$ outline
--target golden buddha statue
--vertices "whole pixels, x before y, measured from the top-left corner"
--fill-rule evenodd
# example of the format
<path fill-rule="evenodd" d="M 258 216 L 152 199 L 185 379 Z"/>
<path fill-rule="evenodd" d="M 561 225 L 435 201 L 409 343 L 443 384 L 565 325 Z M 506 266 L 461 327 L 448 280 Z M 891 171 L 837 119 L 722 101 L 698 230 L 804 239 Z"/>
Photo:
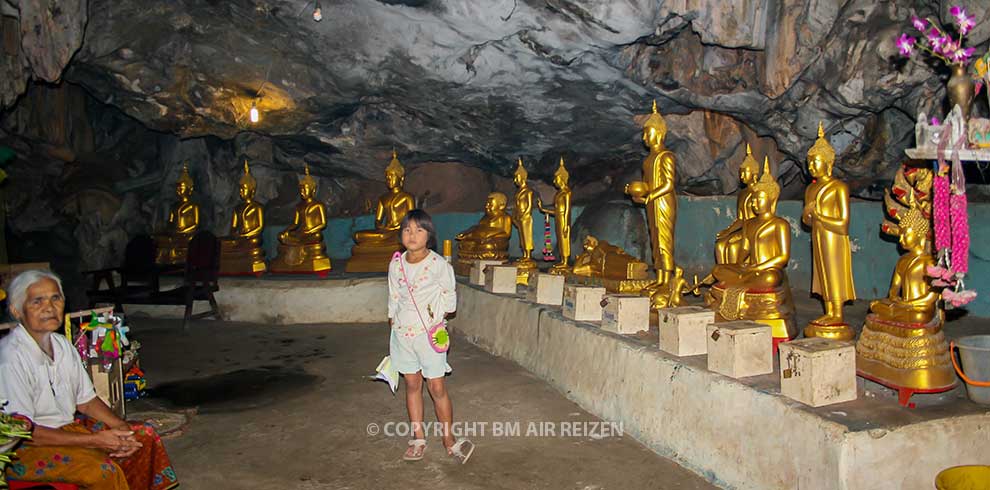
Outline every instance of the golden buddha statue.
<path fill-rule="evenodd" d="M 740 249 L 743 237 L 742 228 L 744 222 L 753 215 L 749 201 L 753 193 L 753 187 L 758 181 L 760 170 L 758 162 L 753 158 L 750 145 L 746 144 L 746 156 L 740 166 L 739 171 L 740 181 L 746 186 L 740 189 L 737 198 L 737 208 L 736 219 L 726 228 L 716 234 L 715 256 L 717 264 L 739 264 Z"/>
<path fill-rule="evenodd" d="M 533 226 L 532 214 L 534 197 L 534 191 L 528 184 L 528 174 L 520 157 L 514 175 L 514 182 L 518 189 L 515 195 L 515 204 L 512 214 L 512 221 L 519 234 L 519 243 L 522 255 L 514 264 L 517 268 L 517 283 L 524 284 L 528 283 L 528 276 L 537 270 L 536 262 L 532 258 L 532 253 L 534 249 Z"/>
<path fill-rule="evenodd" d="M 511 219 L 505 212 L 507 204 L 507 196 L 499 192 L 491 192 L 486 199 L 485 214 L 481 219 L 478 224 L 455 236 L 458 243 L 457 259 L 454 265 L 455 272 L 461 275 L 468 275 L 475 260 L 495 260 L 504 261 L 508 259 L 508 249 L 512 226 Z"/>
<path fill-rule="evenodd" d="M 851 340 L 854 336 L 853 330 L 844 322 L 842 307 L 845 302 L 856 299 L 852 270 L 851 250 L 849 238 L 849 192 L 847 184 L 831 176 L 836 153 L 825 137 L 823 126 L 820 122 L 817 140 L 808 152 L 808 169 L 814 181 L 806 188 L 802 221 L 810 227 L 813 257 L 813 273 L 812 292 L 821 295 L 825 305 L 825 314 L 811 322 L 804 331 L 806 337 L 820 337 L 838 340 Z"/>
<path fill-rule="evenodd" d="M 170 211 L 165 231 L 154 236 L 157 248 L 156 263 L 165 265 L 185 263 L 188 245 L 189 241 L 199 228 L 199 207 L 190 200 L 194 187 L 194 183 L 188 172 L 188 165 L 184 164 L 176 186 L 176 194 L 179 200 Z"/>
<path fill-rule="evenodd" d="M 541 212 L 554 217 L 558 250 L 560 254 L 560 262 L 554 265 L 550 270 L 550 274 L 566 275 L 570 269 L 569 262 L 571 251 L 570 235 L 571 229 L 571 197 L 572 193 L 568 185 L 569 175 L 564 165 L 563 157 L 561 156 L 559 166 L 554 175 L 554 184 L 558 190 L 554 197 L 554 209 L 545 208 L 541 200 L 537 198 L 537 205 Z"/>
<path fill-rule="evenodd" d="M 242 202 L 236 207 L 233 214 L 229 236 L 221 239 L 221 253 L 220 274 L 225 275 L 241 275 L 245 274 L 260 275 L 266 271 L 265 253 L 262 247 L 262 233 L 264 225 L 263 207 L 253 199 L 257 188 L 257 181 L 250 173 L 248 163 L 245 159 L 244 168 L 244 173 L 239 182 L 239 195 Z"/>
<path fill-rule="evenodd" d="M 932 290 L 926 267 L 936 265 L 929 251 L 931 227 L 930 205 L 931 169 L 901 168 L 895 177 L 893 194 L 886 192 L 885 201 L 889 216 L 898 222 L 884 221 L 882 232 L 899 236 L 899 243 L 905 252 L 896 263 L 887 297 L 873 301 L 857 346 L 857 368 L 860 375 L 900 391 L 903 405 L 914 391 L 938 392 L 950 389 L 956 384 L 948 347 L 942 331 L 944 316 L 938 304 L 939 294 Z"/>
<path fill-rule="evenodd" d="M 684 305 L 683 295 L 691 291 L 695 288 L 691 287 L 683 276 L 683 269 L 676 265 L 674 272 L 665 284 L 652 290 L 651 299 L 651 308 L 655 309 L 679 307 Z M 697 281 L 697 276 L 694 280 Z"/>
<path fill-rule="evenodd" d="M 795 311 L 786 273 L 786 266 L 790 257 L 790 229 L 787 221 L 775 215 L 775 207 L 781 190 L 770 169 L 769 162 L 765 157 L 763 173 L 757 182 L 750 186 L 748 218 L 742 223 L 740 245 L 736 262 L 717 264 L 708 278 L 698 285 L 715 282 L 706 297 L 706 303 L 716 311 L 716 321 L 751 320 L 771 326 L 774 345 L 796 337 L 797 333 L 794 318 Z"/>
<path fill-rule="evenodd" d="M 583 242 L 584 252 L 575 258 L 572 270 L 573 275 L 595 276 L 618 280 L 635 279 L 640 280 L 648 278 L 648 268 L 647 264 L 632 256 L 619 247 L 615 246 L 604 240 L 600 240 L 589 234 Z"/>
<path fill-rule="evenodd" d="M 389 190 L 378 199 L 375 215 L 375 229 L 356 231 L 353 238 L 356 243 L 352 249 L 352 254 L 345 267 L 347 272 L 386 272 L 392 254 L 400 249 L 399 228 L 402 220 L 408 212 L 415 208 L 415 198 L 410 194 L 402 189 L 405 169 L 397 157 L 397 153 L 393 150 L 392 159 L 385 170 L 386 183 Z"/>
<path fill-rule="evenodd" d="M 299 182 L 301 200 L 295 209 L 293 223 L 278 235 L 278 255 L 271 263 L 271 271 L 277 273 L 316 273 L 325 276 L 331 269 L 331 262 L 326 253 L 323 231 L 327 224 L 325 204 L 315 200 L 317 181 L 310 175 L 309 166 L 305 165 L 305 175 Z"/>
<path fill-rule="evenodd" d="M 676 219 L 677 198 L 674 187 L 675 181 L 676 160 L 674 154 L 665 147 L 664 139 L 668 130 L 665 121 L 658 111 L 654 100 L 651 114 L 643 124 L 643 141 L 650 151 L 643 163 L 643 181 L 631 182 L 625 186 L 625 193 L 630 195 L 634 202 L 646 205 L 648 226 L 650 230 L 653 264 L 657 272 L 657 282 L 645 290 L 642 293 L 652 295 L 654 290 L 666 283 L 675 272 L 674 257 L 674 227 Z"/>

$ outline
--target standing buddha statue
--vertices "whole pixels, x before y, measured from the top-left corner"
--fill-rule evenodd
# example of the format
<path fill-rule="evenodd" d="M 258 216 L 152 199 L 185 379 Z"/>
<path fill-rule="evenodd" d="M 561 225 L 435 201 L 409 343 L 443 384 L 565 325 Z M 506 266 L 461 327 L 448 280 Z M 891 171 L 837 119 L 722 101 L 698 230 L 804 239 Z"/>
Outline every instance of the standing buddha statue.
<path fill-rule="evenodd" d="M 812 293 L 817 293 L 823 298 L 826 314 L 812 321 L 804 330 L 805 337 L 820 337 L 838 340 L 851 340 L 855 334 L 843 318 L 843 303 L 856 299 L 852 270 L 851 250 L 849 236 L 850 211 L 848 185 L 832 176 L 835 152 L 825 137 L 823 123 L 819 123 L 818 138 L 808 152 L 808 168 L 813 180 L 805 192 L 802 222 L 811 228 L 813 267 Z"/>
<path fill-rule="evenodd" d="M 410 194 L 402 189 L 405 169 L 397 157 L 397 153 L 393 150 L 392 159 L 384 171 L 388 191 L 379 197 L 375 214 L 375 229 L 356 231 L 353 236 L 355 244 L 352 249 L 352 254 L 345 267 L 347 272 L 386 272 L 392 254 L 401 249 L 399 230 L 401 222 L 408 212 L 415 208 L 415 198 Z"/>
<path fill-rule="evenodd" d="M 517 267 L 517 283 L 527 284 L 529 275 L 537 270 L 536 262 L 532 258 L 532 253 L 534 249 L 533 224 L 532 212 L 534 201 L 534 191 L 528 184 L 528 174 L 520 157 L 514 175 L 514 182 L 518 189 L 515 195 L 515 204 L 512 214 L 512 222 L 518 231 L 519 243 L 522 256 L 512 264 Z"/>
<path fill-rule="evenodd" d="M 257 187 L 257 181 L 250 173 L 248 163 L 245 159 L 244 166 L 244 172 L 239 182 L 239 195 L 242 202 L 235 208 L 232 218 L 229 236 L 221 239 L 221 257 L 220 274 L 225 275 L 260 275 L 266 271 L 265 253 L 262 247 L 262 233 L 264 225 L 263 208 L 254 198 Z"/>
<path fill-rule="evenodd" d="M 857 343 L 857 370 L 860 375 L 900 391 L 903 405 L 914 391 L 937 392 L 948 390 L 956 385 L 955 374 L 951 365 L 949 349 L 943 332 L 944 316 L 938 302 L 940 295 L 933 290 L 926 268 L 936 264 L 930 252 L 931 216 L 930 210 L 931 170 L 920 168 L 901 168 L 895 176 L 892 193 L 887 191 L 885 199 L 888 216 L 897 222 L 885 221 L 881 228 L 884 233 L 897 236 L 904 252 L 895 265 L 888 294 L 885 298 L 872 301 L 861 336 Z"/>
<path fill-rule="evenodd" d="M 468 275 L 475 260 L 493 260 L 504 261 L 508 259 L 508 244 L 511 234 L 511 218 L 506 214 L 507 198 L 504 193 L 494 192 L 488 195 L 485 207 L 485 214 L 481 219 L 478 224 L 459 234 L 455 237 L 458 242 L 458 256 L 454 266 L 456 272 L 461 275 Z"/>
<path fill-rule="evenodd" d="M 560 262 L 554 265 L 550 270 L 550 274 L 566 275 L 570 269 L 569 263 L 571 252 L 570 234 L 571 230 L 571 200 L 572 192 L 568 185 L 569 175 L 564 165 L 564 160 L 561 156 L 558 168 L 555 173 L 553 183 L 558 190 L 554 197 L 554 207 L 550 209 L 544 207 L 542 202 L 538 197 L 537 204 L 541 212 L 554 217 L 558 250 L 560 254 Z"/>
<path fill-rule="evenodd" d="M 757 183 L 760 173 L 759 163 L 752 156 L 751 146 L 747 144 L 745 157 L 739 168 L 739 179 L 745 186 L 740 189 L 737 198 L 737 208 L 736 219 L 726 228 L 716 234 L 715 256 L 717 264 L 735 264 L 739 262 L 739 257 L 742 240 L 742 227 L 744 222 L 752 216 L 750 201 L 753 191 L 753 186 Z"/>
<path fill-rule="evenodd" d="M 176 194 L 179 200 L 170 210 L 165 230 L 154 237 L 157 249 L 156 263 L 165 265 L 185 263 L 188 245 L 189 241 L 199 228 L 199 207 L 190 200 L 194 187 L 194 183 L 188 172 L 188 165 L 184 164 L 176 186 Z"/>
<path fill-rule="evenodd" d="M 665 120 L 658 112 L 655 99 L 651 113 L 644 123 L 642 139 L 650 151 L 642 165 L 643 181 L 631 182 L 625 186 L 625 192 L 630 195 L 634 202 L 646 205 L 648 223 L 651 241 L 653 264 L 657 272 L 657 282 L 643 291 L 644 295 L 652 295 L 665 285 L 675 272 L 674 255 L 674 229 L 676 218 L 677 199 L 674 187 L 675 183 L 676 158 L 672 152 L 666 148 L 664 142 L 667 131 Z"/>
<path fill-rule="evenodd" d="M 271 271 L 275 273 L 314 273 L 325 276 L 331 269 L 331 262 L 326 253 L 323 231 L 327 225 L 325 204 L 315 200 L 317 181 L 310 175 L 309 166 L 305 165 L 305 176 L 299 181 L 300 199 L 295 209 L 293 223 L 278 235 L 278 255 L 271 263 Z"/>

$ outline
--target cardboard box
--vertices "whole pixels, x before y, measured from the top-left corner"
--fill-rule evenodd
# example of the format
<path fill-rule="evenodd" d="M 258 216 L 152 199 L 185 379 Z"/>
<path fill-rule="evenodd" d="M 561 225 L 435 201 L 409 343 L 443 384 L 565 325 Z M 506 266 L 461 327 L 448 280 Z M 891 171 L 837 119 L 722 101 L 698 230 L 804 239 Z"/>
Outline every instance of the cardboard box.
<path fill-rule="evenodd" d="M 485 286 L 485 268 L 489 266 L 502 264 L 502 261 L 490 260 L 475 260 L 470 271 L 470 276 L 469 280 L 471 285 Z"/>
<path fill-rule="evenodd" d="M 738 378 L 773 373 L 772 355 L 772 338 L 770 326 L 750 321 L 734 321 L 709 324 L 707 328 L 708 339 L 707 343 L 708 361 L 708 370 L 734 378 Z"/>
<path fill-rule="evenodd" d="M 697 306 L 684 306 L 686 307 L 665 308 L 658 310 L 659 324 L 659 346 L 660 350 L 680 357 L 707 354 L 708 337 L 707 326 L 714 323 L 715 314 L 712 310 Z"/>
<path fill-rule="evenodd" d="M 621 334 L 634 334 L 640 331 L 648 331 L 651 301 L 649 297 L 636 295 L 614 294 L 605 295 L 605 306 L 602 313 L 601 329 Z"/>
<path fill-rule="evenodd" d="M 559 306 L 562 305 L 565 279 L 564 276 L 545 273 L 536 273 L 529 277 L 527 292 L 527 300 L 542 304 Z"/>
<path fill-rule="evenodd" d="M 605 287 L 591 287 L 571 285 L 565 285 L 562 306 L 562 314 L 567 318 L 579 321 L 601 321 L 603 308 L 601 303 L 606 293 Z"/>
<path fill-rule="evenodd" d="M 509 294 L 515 294 L 517 291 L 516 284 L 516 278 L 517 268 L 512 265 L 488 265 L 485 271 L 485 290 L 492 293 Z"/>
<path fill-rule="evenodd" d="M 811 406 L 816 407 L 855 400 L 857 396 L 856 385 L 856 355 L 854 342 L 817 338 L 805 338 L 779 344 L 779 354 L 781 374 L 781 391 L 783 395 Z"/>

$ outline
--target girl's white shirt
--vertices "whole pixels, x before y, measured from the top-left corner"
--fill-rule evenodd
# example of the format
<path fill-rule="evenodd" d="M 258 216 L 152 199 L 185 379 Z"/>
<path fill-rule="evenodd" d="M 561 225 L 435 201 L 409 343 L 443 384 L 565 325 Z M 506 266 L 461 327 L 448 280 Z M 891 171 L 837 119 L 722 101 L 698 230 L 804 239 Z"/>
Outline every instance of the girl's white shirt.
<path fill-rule="evenodd" d="M 406 253 L 390 261 L 388 277 L 389 296 L 388 303 L 388 315 L 397 334 L 402 338 L 410 339 L 425 332 L 425 329 L 437 323 L 447 314 L 456 311 L 456 285 L 453 268 L 441 255 L 431 250 L 426 258 L 412 265 L 406 259 Z M 407 288 L 400 266 L 400 259 L 411 286 Z M 422 319 L 418 314 L 409 290 L 411 288 Z"/>

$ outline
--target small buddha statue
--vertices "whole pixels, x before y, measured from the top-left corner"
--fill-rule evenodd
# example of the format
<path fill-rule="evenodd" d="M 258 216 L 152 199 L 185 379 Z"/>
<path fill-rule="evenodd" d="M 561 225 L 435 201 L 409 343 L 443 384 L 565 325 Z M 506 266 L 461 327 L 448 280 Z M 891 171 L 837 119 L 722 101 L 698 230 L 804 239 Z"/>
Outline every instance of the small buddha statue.
<path fill-rule="evenodd" d="M 569 262 L 571 251 L 570 235 L 571 229 L 571 200 L 572 192 L 568 185 L 569 175 L 564 165 L 563 157 L 561 157 L 559 166 L 554 175 L 554 184 L 558 190 L 554 197 L 554 205 L 552 209 L 544 207 L 542 201 L 537 198 L 537 205 L 541 212 L 554 217 L 558 250 L 560 254 L 560 262 L 554 265 L 550 270 L 550 274 L 566 275 L 570 269 Z"/>
<path fill-rule="evenodd" d="M 737 198 L 737 209 L 736 218 L 728 227 L 717 233 L 716 237 L 715 254 L 717 264 L 738 264 L 742 239 L 742 226 L 745 221 L 752 216 L 750 201 L 753 192 L 751 187 L 757 183 L 760 170 L 758 162 L 753 158 L 750 145 L 746 144 L 746 156 L 740 166 L 739 171 L 740 181 L 746 186 L 739 190 Z"/>
<path fill-rule="evenodd" d="M 263 207 L 253 199 L 257 188 L 257 181 L 250 173 L 248 163 L 245 159 L 244 166 L 244 172 L 239 182 L 239 195 L 242 202 L 235 208 L 232 218 L 229 235 L 221 240 L 221 259 L 220 274 L 225 275 L 235 275 L 248 274 L 259 275 L 266 271 L 265 255 L 262 245 L 262 233 L 264 225 Z"/>
<path fill-rule="evenodd" d="M 893 192 L 886 192 L 885 199 L 888 215 L 893 221 L 886 220 L 881 228 L 884 233 L 898 236 L 900 245 L 904 251 L 895 266 L 887 296 L 871 302 L 870 309 L 856 346 L 857 374 L 899 391 L 901 404 L 905 405 L 914 391 L 937 392 L 949 390 L 956 385 L 956 376 L 951 364 L 949 348 L 943 331 L 944 315 L 938 303 L 940 296 L 933 288 L 927 275 L 927 267 L 936 264 L 929 251 L 931 230 L 930 201 L 932 171 L 924 168 L 901 168 L 894 179 Z"/>
<path fill-rule="evenodd" d="M 408 212 L 415 208 L 415 198 L 410 194 L 402 189 L 405 169 L 397 157 L 397 153 L 393 150 L 392 159 L 385 170 L 385 174 L 388 191 L 378 199 L 375 215 L 375 229 L 356 231 L 353 237 L 356 244 L 352 249 L 352 255 L 346 266 L 346 272 L 386 272 L 392 254 L 400 249 L 399 228 L 402 220 Z"/>
<path fill-rule="evenodd" d="M 485 207 L 485 214 L 478 223 L 455 237 L 458 242 L 458 257 L 455 266 L 455 271 L 462 275 L 467 275 L 470 271 L 474 260 L 496 260 L 503 261 L 508 259 L 508 247 L 512 224 L 511 219 L 506 213 L 507 201 L 507 196 L 499 191 L 488 194 Z"/>
<path fill-rule="evenodd" d="M 684 302 L 683 298 L 684 294 L 690 292 L 694 289 L 683 276 L 683 269 L 676 265 L 673 276 L 662 286 L 654 290 L 650 297 L 652 309 L 671 308 L 683 306 Z"/>
<path fill-rule="evenodd" d="M 199 207 L 191 201 L 194 184 L 188 172 L 188 165 L 184 164 L 179 178 L 176 184 L 176 194 L 179 201 L 171 208 L 165 230 L 161 233 L 154 235 L 157 249 L 156 263 L 165 265 L 185 263 L 187 250 L 189 241 L 199 228 Z"/>
<path fill-rule="evenodd" d="M 851 340 L 854 336 L 853 330 L 844 322 L 842 306 L 845 302 L 856 299 L 852 270 L 851 250 L 849 236 L 850 209 L 848 185 L 832 176 L 835 152 L 825 137 L 823 126 L 820 122 L 817 140 L 808 152 L 808 169 L 814 181 L 806 188 L 802 216 L 802 222 L 811 228 L 813 267 L 812 293 L 820 294 L 825 304 L 825 314 L 811 322 L 805 329 L 805 337 L 820 337 L 838 340 Z"/>
<path fill-rule="evenodd" d="M 600 240 L 589 234 L 584 240 L 583 244 L 584 252 L 575 257 L 572 274 L 580 276 L 598 277 L 613 280 L 642 280 L 648 278 L 648 268 L 647 264 L 628 254 L 619 247 L 615 246 L 604 240 Z"/>
<path fill-rule="evenodd" d="M 774 345 L 795 337 L 798 333 L 794 323 L 794 307 L 785 269 L 790 257 L 790 229 L 787 221 L 775 215 L 775 205 L 780 195 L 780 188 L 770 169 L 769 162 L 765 157 L 763 174 L 758 181 L 750 186 L 749 211 L 740 229 L 740 245 L 736 263 L 724 263 L 715 265 L 710 275 L 697 286 L 714 283 L 706 298 L 706 302 L 716 311 L 716 321 L 728 321 L 742 319 L 760 322 L 771 326 Z"/>
<path fill-rule="evenodd" d="M 515 195 L 515 204 L 512 214 L 512 221 L 519 234 L 519 243 L 522 256 L 514 262 L 520 277 L 520 281 L 528 282 L 528 275 L 537 269 L 536 263 L 531 257 L 534 245 L 532 211 L 534 203 L 534 191 L 528 184 L 528 173 L 523 165 L 522 159 L 518 158 L 518 165 L 514 174 L 514 182 L 518 189 Z"/>
<path fill-rule="evenodd" d="M 325 276 L 331 269 L 331 262 L 326 253 L 323 231 L 327 224 L 325 204 L 315 200 L 317 182 L 310 174 L 309 165 L 305 165 L 305 175 L 300 181 L 299 186 L 301 198 L 295 209 L 293 223 L 278 235 L 278 255 L 271 263 L 271 271 L 277 273 L 316 273 Z"/>
<path fill-rule="evenodd" d="M 666 283 L 675 271 L 674 258 L 674 227 L 676 220 L 677 199 L 674 187 L 675 183 L 676 157 L 664 144 L 667 127 L 665 120 L 658 112 L 656 101 L 654 100 L 651 114 L 643 124 L 643 141 L 650 151 L 643 163 L 643 181 L 631 182 L 625 186 L 625 192 L 630 195 L 634 202 L 646 205 L 647 217 L 651 240 L 653 265 L 657 272 L 657 282 L 642 292 L 651 296 L 655 289 Z"/>

